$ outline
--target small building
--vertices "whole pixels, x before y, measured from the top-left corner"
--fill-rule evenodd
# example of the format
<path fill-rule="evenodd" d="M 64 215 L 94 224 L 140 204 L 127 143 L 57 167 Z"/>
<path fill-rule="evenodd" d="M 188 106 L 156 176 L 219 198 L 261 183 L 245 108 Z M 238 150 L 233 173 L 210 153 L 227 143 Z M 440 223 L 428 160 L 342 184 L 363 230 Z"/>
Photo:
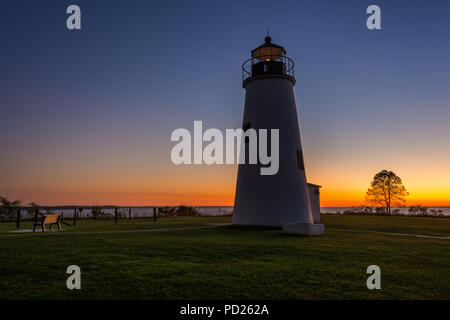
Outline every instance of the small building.
<path fill-rule="evenodd" d="M 320 190 L 321 186 L 319 185 L 314 184 L 310 183 L 307 183 L 308 187 L 310 201 L 312 214 L 314 223 L 319 223 L 321 222 L 320 209 Z"/>

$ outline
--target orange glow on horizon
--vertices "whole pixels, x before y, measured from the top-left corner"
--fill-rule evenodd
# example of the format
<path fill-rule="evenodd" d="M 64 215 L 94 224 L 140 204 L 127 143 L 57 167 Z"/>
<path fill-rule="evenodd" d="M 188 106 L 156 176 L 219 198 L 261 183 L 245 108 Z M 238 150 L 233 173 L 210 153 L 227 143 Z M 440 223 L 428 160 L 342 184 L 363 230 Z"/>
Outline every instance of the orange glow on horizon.
<path fill-rule="evenodd" d="M 61 158 L 53 158 L 46 162 L 41 162 L 39 169 L 27 169 L 20 172 L 4 172 L 4 185 L 0 185 L 0 195 L 13 199 L 22 199 L 24 204 L 35 202 L 43 206 L 81 205 L 156 206 L 172 206 L 183 204 L 198 206 L 233 206 L 237 172 L 237 165 L 210 166 L 176 166 L 168 163 L 167 152 L 141 159 L 129 159 L 126 167 L 122 161 L 106 161 L 101 157 L 71 163 L 71 158 L 64 158 L 65 166 L 61 165 Z M 321 207 L 344 207 L 364 205 L 365 193 L 374 174 L 385 167 L 394 171 L 401 177 L 409 194 L 406 205 L 443 206 L 450 206 L 450 171 L 444 161 L 432 167 L 418 171 L 414 162 L 403 163 L 399 166 L 380 165 L 376 166 L 367 161 L 349 162 L 321 158 L 308 164 L 308 181 L 322 186 L 321 191 Z M 148 159 L 152 159 L 153 163 L 147 163 Z"/>
<path fill-rule="evenodd" d="M 61 205 L 107 205 L 130 206 L 173 206 L 184 204 L 198 206 L 233 206 L 234 202 L 234 186 L 230 188 L 194 188 L 185 191 L 179 190 L 165 190 L 154 192 L 144 192 L 140 190 L 133 191 L 129 190 L 125 191 L 81 192 L 39 192 L 22 197 L 24 204 L 31 202 L 36 202 L 44 206 Z M 365 194 L 365 190 L 341 190 L 321 188 L 321 207 L 348 207 L 364 205 Z M 407 197 L 406 206 L 414 205 L 433 206 L 450 206 L 450 191 L 437 193 L 437 191 L 424 191 L 413 193 Z M 8 195 L 11 199 L 20 198 L 12 194 Z"/>

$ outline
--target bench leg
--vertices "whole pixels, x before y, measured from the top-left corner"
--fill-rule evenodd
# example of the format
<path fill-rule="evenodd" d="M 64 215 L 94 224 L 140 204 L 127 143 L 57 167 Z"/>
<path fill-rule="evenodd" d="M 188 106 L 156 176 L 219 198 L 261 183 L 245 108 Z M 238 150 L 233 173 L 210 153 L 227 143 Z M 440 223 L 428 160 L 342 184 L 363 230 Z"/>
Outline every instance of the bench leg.
<path fill-rule="evenodd" d="M 51 231 L 53 226 L 53 224 L 50 224 L 49 231 Z"/>
<path fill-rule="evenodd" d="M 42 231 L 45 232 L 46 232 L 45 226 L 46 225 L 42 224 Z"/>
<path fill-rule="evenodd" d="M 37 225 L 34 225 L 33 228 L 33 232 L 35 232 Z"/>
<path fill-rule="evenodd" d="M 61 225 L 59 221 L 58 221 L 57 225 L 58 229 L 58 231 L 61 231 Z"/>

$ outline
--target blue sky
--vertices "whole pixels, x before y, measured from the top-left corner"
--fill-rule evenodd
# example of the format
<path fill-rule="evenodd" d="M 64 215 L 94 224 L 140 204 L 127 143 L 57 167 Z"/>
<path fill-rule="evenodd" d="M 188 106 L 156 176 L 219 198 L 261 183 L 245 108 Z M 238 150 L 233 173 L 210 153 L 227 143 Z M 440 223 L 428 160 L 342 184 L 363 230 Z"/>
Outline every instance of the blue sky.
<path fill-rule="evenodd" d="M 363 187 L 378 169 L 391 168 L 401 172 L 420 193 L 419 181 L 450 189 L 442 180 L 450 177 L 446 164 L 450 162 L 449 138 L 450 134 L 450 34 L 449 3 L 444 1 L 134 1 L 19 1 L 4 1 L 0 13 L 0 36 L 2 43 L 0 71 L 1 134 L 4 152 L 0 161 L 1 182 L 0 192 L 5 195 L 46 202 L 56 199 L 88 201 L 76 191 L 87 187 L 80 182 L 68 183 L 76 176 L 105 182 L 110 175 L 130 190 L 138 176 L 163 178 L 158 175 L 162 170 L 169 178 L 174 171 L 170 162 L 170 134 L 176 127 L 192 128 L 193 120 L 203 120 L 205 127 L 232 128 L 241 127 L 244 93 L 241 82 L 241 65 L 250 55 L 250 51 L 263 42 L 268 24 L 273 42 L 284 46 L 295 63 L 297 85 L 295 89 L 308 175 L 313 180 L 335 191 L 351 189 L 345 180 L 355 181 L 355 190 Z M 216 181 L 232 193 L 235 174 L 234 168 L 206 168 L 202 182 Z M 65 25 L 66 7 L 71 4 L 80 5 L 82 13 L 82 31 L 68 31 Z M 382 14 L 382 30 L 367 30 L 365 9 L 371 4 L 380 5 Z M 93 181 L 91 190 L 103 191 L 104 184 Z M 140 192 L 154 188 L 142 182 Z"/>

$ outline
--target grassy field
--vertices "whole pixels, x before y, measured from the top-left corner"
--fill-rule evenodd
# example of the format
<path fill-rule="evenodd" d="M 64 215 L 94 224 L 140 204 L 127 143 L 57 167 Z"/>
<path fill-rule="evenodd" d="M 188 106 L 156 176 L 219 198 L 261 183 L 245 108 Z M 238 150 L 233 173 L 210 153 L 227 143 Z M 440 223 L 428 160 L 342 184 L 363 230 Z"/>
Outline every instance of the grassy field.
<path fill-rule="evenodd" d="M 450 236 L 450 219 L 438 218 L 341 216 L 324 215 L 326 234 L 321 237 L 300 237 L 283 234 L 280 229 L 208 225 L 231 222 L 231 217 L 182 217 L 162 218 L 155 222 L 143 219 L 121 220 L 116 226 L 113 221 L 81 220 L 76 227 L 63 226 L 64 231 L 52 233 L 18 234 L 8 233 L 16 228 L 13 223 L 0 223 L 0 299 L 450 299 L 450 239 L 422 238 L 392 234 L 403 233 L 435 236 Z M 66 286 L 66 267 L 72 263 L 81 267 L 82 290 L 68 290 Z M 366 268 L 373 264 L 379 265 L 382 272 L 382 290 L 368 290 L 366 286 Z M 22 229 L 31 229 L 31 223 L 23 223 Z"/>

